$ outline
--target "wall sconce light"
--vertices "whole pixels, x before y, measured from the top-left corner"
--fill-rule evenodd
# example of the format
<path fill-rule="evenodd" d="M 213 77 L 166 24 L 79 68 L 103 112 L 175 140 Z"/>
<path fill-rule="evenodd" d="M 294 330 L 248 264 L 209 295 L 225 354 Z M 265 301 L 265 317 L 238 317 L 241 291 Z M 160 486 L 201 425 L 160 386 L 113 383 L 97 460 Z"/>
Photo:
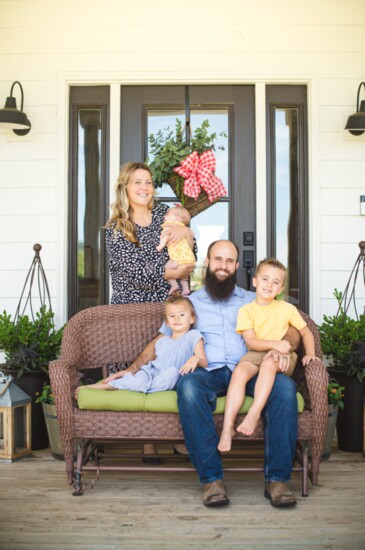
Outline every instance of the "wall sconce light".
<path fill-rule="evenodd" d="M 23 111 L 23 89 L 19 81 L 15 81 L 11 87 L 10 97 L 7 97 L 5 105 L 3 109 L 0 109 L 0 127 L 12 129 L 14 133 L 20 136 L 24 136 L 29 132 L 31 128 L 31 124 L 26 115 Z M 18 84 L 20 88 L 21 94 L 21 110 L 17 109 L 16 100 L 13 96 L 13 89 L 16 84 Z"/>
<path fill-rule="evenodd" d="M 356 113 L 352 114 L 348 119 L 345 129 L 349 131 L 353 135 L 357 136 L 362 135 L 365 131 L 365 100 L 362 100 L 360 106 L 359 103 L 360 91 L 362 85 L 365 91 L 365 82 L 361 82 L 359 86 L 357 94 Z"/>

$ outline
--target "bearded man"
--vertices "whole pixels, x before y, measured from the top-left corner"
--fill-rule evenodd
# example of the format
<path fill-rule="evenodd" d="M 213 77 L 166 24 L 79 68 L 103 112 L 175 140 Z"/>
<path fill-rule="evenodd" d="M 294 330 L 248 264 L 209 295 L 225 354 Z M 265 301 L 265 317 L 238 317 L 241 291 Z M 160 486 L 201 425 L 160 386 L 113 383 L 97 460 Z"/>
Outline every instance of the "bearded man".
<path fill-rule="evenodd" d="M 197 471 L 200 482 L 204 485 L 203 494 L 203 504 L 210 507 L 227 505 L 229 501 L 223 479 L 223 472 L 221 456 L 217 448 L 219 440 L 213 418 L 217 397 L 226 394 L 234 368 L 247 350 L 244 340 L 236 331 L 237 314 L 241 306 L 254 300 L 256 294 L 236 286 L 236 277 L 238 266 L 238 250 L 235 244 L 227 240 L 219 240 L 209 246 L 205 262 L 206 270 L 205 287 L 189 295 L 198 316 L 194 327 L 204 335 L 204 345 L 208 363 L 207 369 L 198 367 L 195 371 L 181 377 L 177 383 L 178 405 L 180 418 L 190 459 Z M 296 391 L 294 381 L 284 374 L 278 373 L 272 391 L 262 414 L 264 426 L 265 448 L 264 456 L 265 494 L 273 506 L 291 506 L 296 504 L 295 498 L 288 486 L 291 474 L 297 436 L 298 425 Z M 149 352 L 148 346 L 131 366 L 134 372 L 148 358 Z M 246 391 L 247 395 L 253 395 L 257 376 L 247 383 Z M 283 337 L 290 342 L 294 350 L 298 344 L 298 335 Z M 163 325 L 159 331 L 163 334 L 169 334 L 169 328 Z"/>

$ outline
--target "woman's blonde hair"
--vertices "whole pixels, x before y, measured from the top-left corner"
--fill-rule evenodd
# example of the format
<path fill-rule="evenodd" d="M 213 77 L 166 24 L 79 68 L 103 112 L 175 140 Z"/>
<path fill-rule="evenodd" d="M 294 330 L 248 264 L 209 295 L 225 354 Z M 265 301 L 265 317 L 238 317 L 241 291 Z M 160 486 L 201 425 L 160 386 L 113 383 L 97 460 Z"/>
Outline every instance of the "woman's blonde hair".
<path fill-rule="evenodd" d="M 139 245 L 138 239 L 136 233 L 136 226 L 132 219 L 127 190 L 127 186 L 135 171 L 138 169 L 146 170 L 150 174 L 152 180 L 152 174 L 151 170 L 147 164 L 138 162 L 127 162 L 121 166 L 115 187 L 115 201 L 110 205 L 111 211 L 111 218 L 106 222 L 106 227 L 114 227 L 115 231 L 122 230 L 126 238 L 131 242 Z M 152 210 L 154 205 L 154 198 L 153 196 L 147 206 L 149 210 Z"/>

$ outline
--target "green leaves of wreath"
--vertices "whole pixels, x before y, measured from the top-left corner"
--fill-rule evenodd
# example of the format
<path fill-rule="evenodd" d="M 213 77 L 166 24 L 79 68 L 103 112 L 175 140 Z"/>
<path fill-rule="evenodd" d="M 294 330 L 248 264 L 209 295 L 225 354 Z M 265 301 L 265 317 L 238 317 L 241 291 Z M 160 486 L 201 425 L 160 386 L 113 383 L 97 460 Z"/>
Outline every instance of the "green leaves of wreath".
<path fill-rule="evenodd" d="M 215 150 L 215 143 L 218 137 L 228 137 L 224 131 L 219 134 L 215 132 L 209 134 L 209 129 L 210 125 L 208 120 L 204 120 L 199 128 L 198 126 L 192 134 L 190 146 L 187 144 L 182 122 L 176 118 L 175 131 L 169 131 L 169 127 L 165 129 L 165 133 L 161 130 L 155 134 L 151 134 L 148 139 L 150 146 L 150 152 L 154 160 L 149 165 L 152 171 L 155 187 L 161 187 L 172 177 L 176 180 L 180 180 L 181 185 L 185 181 L 177 174 L 173 172 L 173 168 L 179 165 L 191 152 L 196 151 L 200 154 L 209 150 Z M 217 149 L 225 150 L 222 145 Z"/>

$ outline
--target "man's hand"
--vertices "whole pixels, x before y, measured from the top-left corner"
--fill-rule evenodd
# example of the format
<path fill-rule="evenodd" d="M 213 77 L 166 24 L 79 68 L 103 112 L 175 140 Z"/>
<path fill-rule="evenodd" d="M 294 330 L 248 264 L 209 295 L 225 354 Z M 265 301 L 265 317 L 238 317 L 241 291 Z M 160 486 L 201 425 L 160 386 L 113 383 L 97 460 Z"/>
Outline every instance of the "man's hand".
<path fill-rule="evenodd" d="M 264 360 L 271 357 L 273 358 L 275 362 L 278 362 L 278 367 L 281 372 L 285 372 L 289 369 L 290 363 L 290 353 L 283 354 L 274 349 L 272 349 L 263 357 L 263 361 Z"/>
<path fill-rule="evenodd" d="M 178 265 L 176 268 L 168 267 L 165 268 L 165 273 L 164 278 L 165 280 L 172 279 L 188 280 L 190 274 L 194 271 L 195 267 L 195 264 L 186 264 L 182 265 Z"/>
<path fill-rule="evenodd" d="M 281 340 L 276 342 L 274 340 L 272 343 L 272 349 L 277 351 L 281 353 L 282 354 L 286 354 L 290 353 L 291 349 L 291 346 L 289 342 L 285 340 Z"/>
<path fill-rule="evenodd" d="M 108 383 L 116 379 L 120 378 L 124 376 L 129 372 L 132 372 L 127 369 L 125 370 L 119 371 L 107 377 L 104 381 L 106 383 Z"/>

